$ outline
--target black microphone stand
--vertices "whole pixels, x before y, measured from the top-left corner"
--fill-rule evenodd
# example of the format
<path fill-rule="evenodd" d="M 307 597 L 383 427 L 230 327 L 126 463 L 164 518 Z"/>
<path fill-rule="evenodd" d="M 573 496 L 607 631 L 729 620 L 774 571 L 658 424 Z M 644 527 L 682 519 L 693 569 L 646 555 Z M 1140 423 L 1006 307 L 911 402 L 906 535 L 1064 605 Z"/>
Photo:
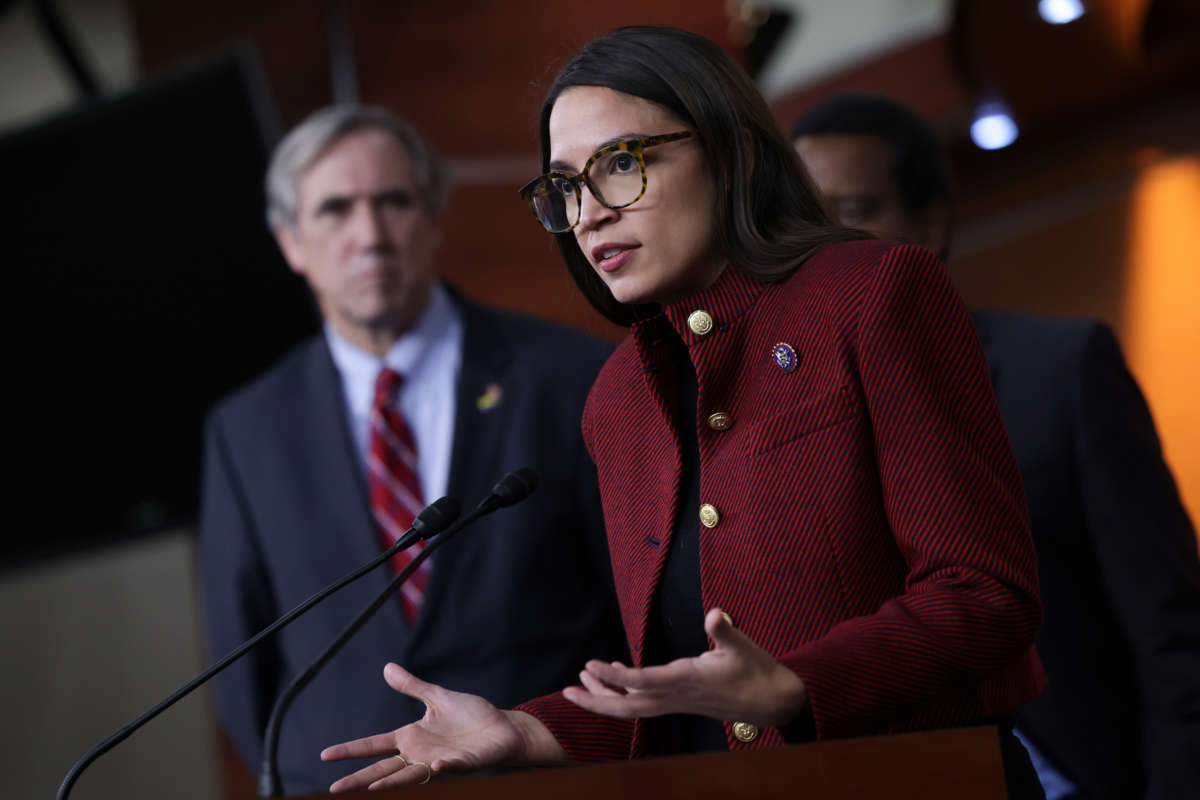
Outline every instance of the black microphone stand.
<path fill-rule="evenodd" d="M 283 718 L 297 695 L 313 680 L 325 665 L 353 636 L 397 591 L 416 569 L 439 548 L 476 520 L 500 508 L 512 505 L 526 498 L 537 485 L 537 474 L 527 467 L 509 473 L 474 510 L 436 538 L 404 568 L 358 617 L 354 619 L 324 651 L 280 693 L 270 715 L 264 738 L 264 760 L 259 780 L 259 796 L 265 798 L 282 797 L 282 786 L 277 759 L 279 738 Z"/>
<path fill-rule="evenodd" d="M 428 538 L 452 523 L 459 516 L 460 508 L 458 501 L 443 496 L 421 512 L 408 532 L 393 545 L 370 562 L 348 574 L 329 586 L 313 595 L 201 673 L 133 721 L 94 747 L 78 760 L 64 778 L 56 796 L 58 800 L 66 800 L 79 776 L 91 763 L 123 741 L 139 728 L 219 673 L 263 640 L 291 622 L 322 600 L 357 579 L 421 538 Z"/>

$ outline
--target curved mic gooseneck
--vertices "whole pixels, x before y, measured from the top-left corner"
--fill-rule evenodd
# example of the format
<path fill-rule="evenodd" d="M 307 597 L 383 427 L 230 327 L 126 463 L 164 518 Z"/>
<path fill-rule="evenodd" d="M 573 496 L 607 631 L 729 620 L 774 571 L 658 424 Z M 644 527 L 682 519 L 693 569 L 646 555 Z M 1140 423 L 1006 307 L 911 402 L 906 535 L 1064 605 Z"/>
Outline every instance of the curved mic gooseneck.
<path fill-rule="evenodd" d="M 283 718 L 296 697 L 317 675 L 325 665 L 374 614 L 389 600 L 416 569 L 439 548 L 480 517 L 522 501 L 536 489 L 538 481 L 537 473 L 529 468 L 521 468 L 506 475 L 479 504 L 474 510 L 436 538 L 403 569 L 389 584 L 304 671 L 299 674 L 282 690 L 273 707 L 264 736 L 264 760 L 259 781 L 259 797 L 271 798 L 283 796 L 277 758 L 279 737 Z"/>
<path fill-rule="evenodd" d="M 451 497 L 442 497 L 427 507 L 418 515 L 409 531 L 369 563 L 349 573 L 307 599 L 231 652 L 136 719 L 94 747 L 78 760 L 64 778 L 56 796 L 58 800 L 66 800 L 74 784 L 82 773 L 91 763 L 123 741 L 139 728 L 223 670 L 263 640 L 291 622 L 327 597 L 381 564 L 400 551 L 411 546 L 419 539 L 432 537 L 449 526 L 460 516 L 460 503 Z"/>

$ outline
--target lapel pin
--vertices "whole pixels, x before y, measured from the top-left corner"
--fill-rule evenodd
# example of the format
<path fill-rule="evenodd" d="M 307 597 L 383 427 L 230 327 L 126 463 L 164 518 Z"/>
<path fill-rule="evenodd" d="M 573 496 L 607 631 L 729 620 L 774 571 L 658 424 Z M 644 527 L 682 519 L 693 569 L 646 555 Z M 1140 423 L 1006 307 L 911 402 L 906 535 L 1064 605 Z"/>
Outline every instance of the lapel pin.
<path fill-rule="evenodd" d="M 785 342 L 779 342 L 774 345 L 772 353 L 773 358 L 778 367 L 787 372 L 791 372 L 796 368 L 798 361 L 797 354 L 791 345 Z"/>
<path fill-rule="evenodd" d="M 487 412 L 493 409 L 500 403 L 502 396 L 502 389 L 500 385 L 494 382 L 488 384 L 485 388 L 484 392 L 476 398 L 476 407 L 481 412 Z"/>

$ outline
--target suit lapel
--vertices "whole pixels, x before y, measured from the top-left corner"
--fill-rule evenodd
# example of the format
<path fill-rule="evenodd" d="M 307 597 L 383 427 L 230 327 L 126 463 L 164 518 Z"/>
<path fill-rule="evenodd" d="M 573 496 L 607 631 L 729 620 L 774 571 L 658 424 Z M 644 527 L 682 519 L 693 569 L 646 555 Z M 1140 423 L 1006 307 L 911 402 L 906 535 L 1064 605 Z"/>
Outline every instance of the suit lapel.
<path fill-rule="evenodd" d="M 512 355 L 499 319 L 493 313 L 467 302 L 451 291 L 451 296 L 463 319 L 463 346 L 460 373 L 456 382 L 455 419 L 447 494 L 461 502 L 464 517 L 487 493 L 501 476 L 503 451 L 499 444 L 502 432 L 508 428 L 509 408 L 503 398 L 508 368 Z M 423 631 L 437 620 L 438 611 L 453 587 L 438 576 L 454 574 L 453 564 L 461 557 L 466 539 L 461 538 L 438 549 L 413 639 L 420 639 Z"/>

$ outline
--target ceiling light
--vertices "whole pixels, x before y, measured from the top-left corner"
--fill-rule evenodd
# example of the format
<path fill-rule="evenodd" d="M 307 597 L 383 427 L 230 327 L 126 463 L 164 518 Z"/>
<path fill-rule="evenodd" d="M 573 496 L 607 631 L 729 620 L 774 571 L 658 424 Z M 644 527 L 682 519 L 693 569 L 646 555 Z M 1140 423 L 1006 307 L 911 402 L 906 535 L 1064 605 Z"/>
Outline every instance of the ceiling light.
<path fill-rule="evenodd" d="M 1019 130 L 1015 122 L 1002 104 L 992 102 L 980 106 L 970 129 L 970 134 L 973 141 L 981 149 L 994 150 L 1006 147 L 1013 143 L 1019 135 Z"/>
<path fill-rule="evenodd" d="M 1069 23 L 1081 17 L 1085 11 L 1081 0 L 1039 0 L 1038 11 L 1043 20 L 1051 24 L 1059 25 Z"/>

